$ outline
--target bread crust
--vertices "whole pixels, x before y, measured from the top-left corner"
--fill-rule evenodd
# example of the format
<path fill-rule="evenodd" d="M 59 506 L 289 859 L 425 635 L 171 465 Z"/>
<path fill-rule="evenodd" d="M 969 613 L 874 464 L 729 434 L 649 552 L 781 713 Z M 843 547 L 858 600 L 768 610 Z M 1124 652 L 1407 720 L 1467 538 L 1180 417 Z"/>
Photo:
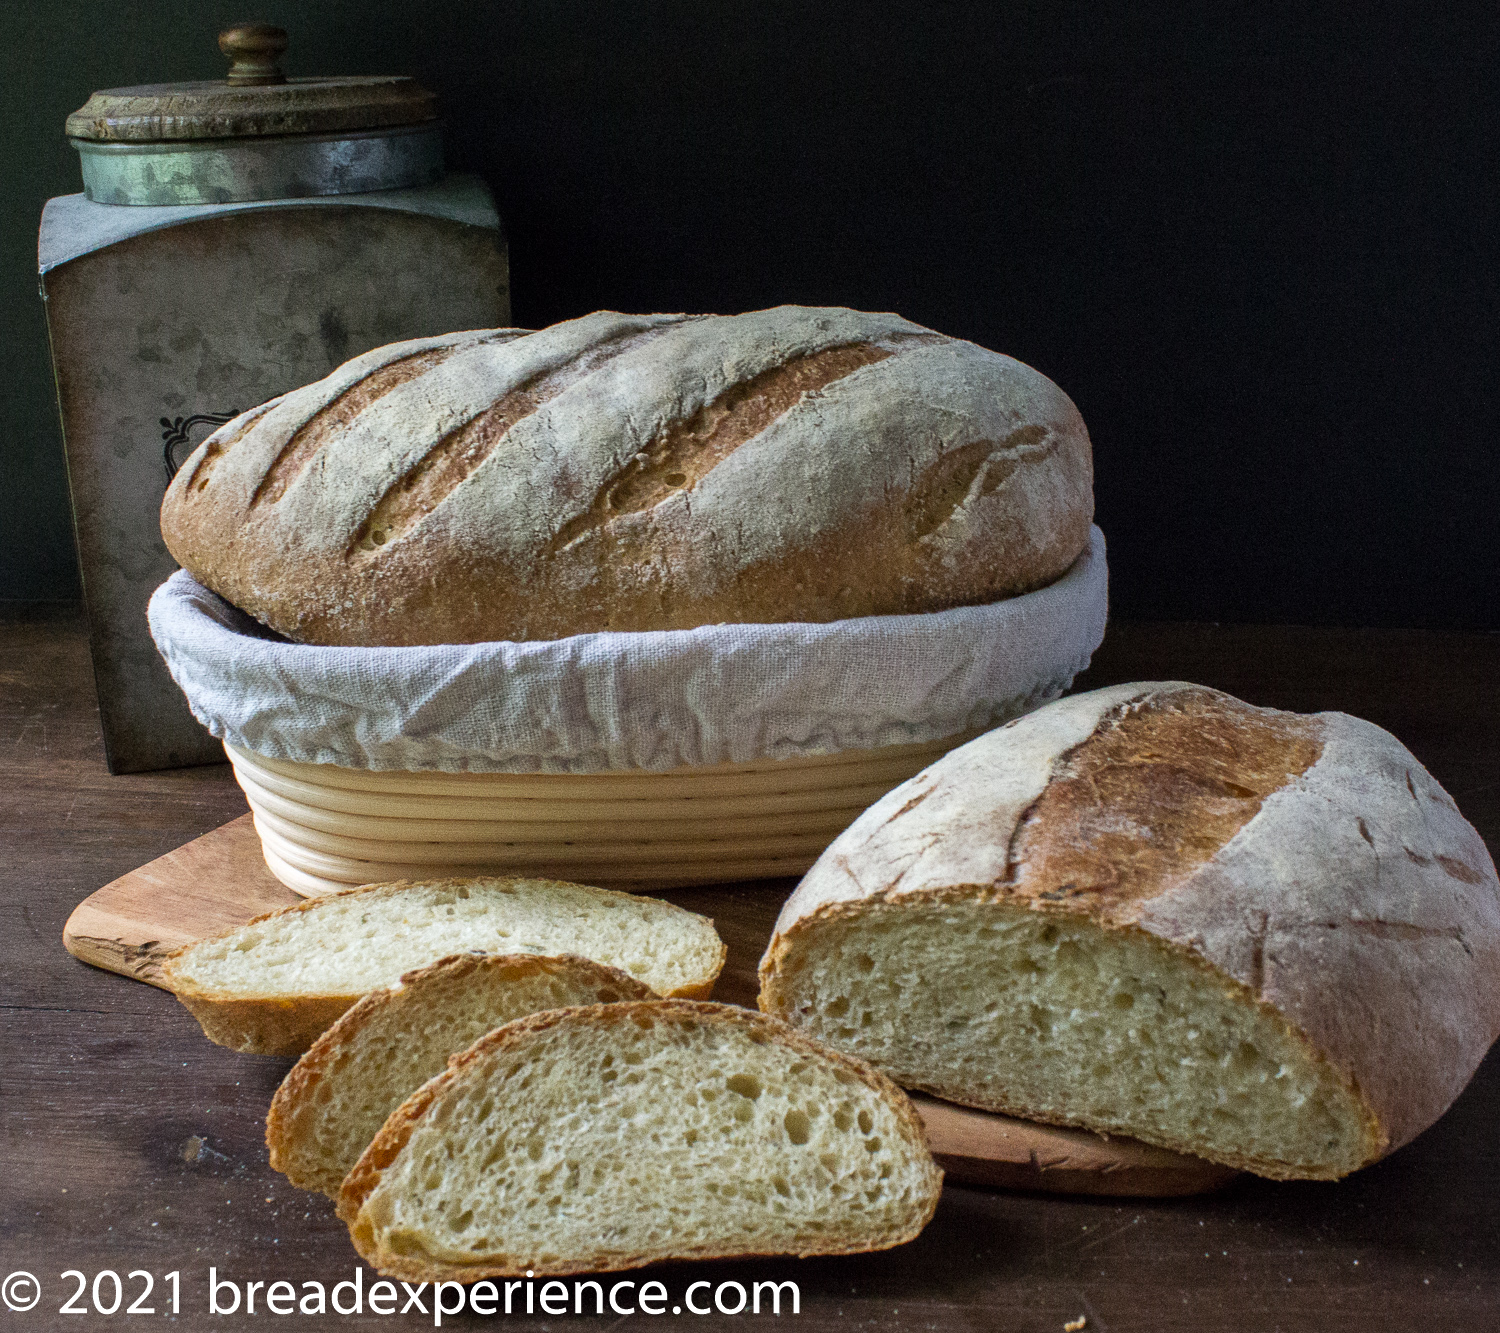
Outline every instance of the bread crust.
<path fill-rule="evenodd" d="M 381 349 L 216 431 L 183 466 L 162 504 L 162 533 L 174 557 L 201 582 L 292 640 L 324 644 L 400 645 L 556 638 L 589 631 L 678 629 L 719 622 L 827 621 L 996 601 L 1055 581 L 1086 547 L 1093 506 L 1091 448 L 1078 410 L 1056 386 L 1026 365 L 890 315 L 784 306 L 734 317 L 598 313 L 522 337 L 515 329 L 456 335 Z"/>
<path fill-rule="evenodd" d="M 473 1066 L 495 1051 L 524 1044 L 534 1034 L 565 1024 L 623 1023 L 642 1013 L 666 1019 L 681 1018 L 742 1028 L 848 1072 L 886 1101 L 897 1116 L 904 1138 L 931 1159 L 925 1127 L 903 1090 L 868 1064 L 819 1044 L 777 1018 L 730 1005 L 680 1000 L 659 1000 L 541 1012 L 499 1028 L 450 1061 L 448 1069 L 418 1090 L 396 1111 L 345 1180 L 338 1202 L 337 1214 L 349 1227 L 354 1248 L 382 1275 L 408 1281 L 475 1281 L 486 1277 L 562 1275 L 583 1271 L 598 1272 L 622 1271 L 660 1260 L 756 1257 L 750 1252 L 686 1246 L 664 1253 L 637 1253 L 602 1262 L 510 1265 L 483 1262 L 460 1266 L 381 1250 L 361 1212 L 384 1172 L 400 1153 L 430 1107 Z M 892 1248 L 915 1238 L 930 1220 L 941 1192 L 942 1171 L 934 1163 L 923 1214 L 898 1235 L 874 1245 L 852 1238 L 775 1252 L 800 1257 L 864 1252 Z"/>
<path fill-rule="evenodd" d="M 181 959 L 204 940 L 179 946 L 163 959 L 160 981 L 188 1009 L 211 1041 L 242 1053 L 299 1057 L 327 1027 L 361 997 L 336 994 L 293 998 L 261 996 L 226 997 L 202 987 L 177 973 Z M 317 905 L 318 899 L 308 899 L 255 917 L 243 925 L 207 938 L 220 939 L 238 930 L 292 913 L 308 911 Z"/>
<path fill-rule="evenodd" d="M 964 746 L 877 802 L 831 846 L 786 903 L 760 968 L 762 1008 L 779 1013 L 785 1004 L 778 977 L 801 939 L 824 923 L 876 907 L 926 901 L 997 901 L 1148 938 L 1152 945 L 1209 972 L 1237 1002 L 1275 1016 L 1366 1108 L 1367 1163 L 1408 1142 L 1456 1099 L 1500 1030 L 1500 882 L 1480 836 L 1405 747 L 1376 726 L 1335 712 L 1306 717 L 1254 707 L 1184 682 L 1136 683 L 1069 697 Z M 1222 819 L 1222 810 L 1197 821 L 1203 845 L 1151 851 L 1149 832 L 1138 874 L 1096 829 L 1085 840 L 1104 847 L 1090 878 L 1078 842 L 1093 815 L 1061 791 L 1077 768 L 1079 753 L 1135 711 L 1181 706 L 1190 720 L 1194 702 L 1209 696 L 1288 762 L 1281 777 L 1261 771 L 1258 790 L 1227 801 L 1254 804 L 1246 819 Z M 1204 1147 L 1132 1129 L 1130 1133 L 1182 1152 L 1194 1152 L 1268 1176 L 1320 1175 L 1303 1167 L 1205 1152 Z M 1148 830 L 1164 823 L 1140 784 L 1107 810 Z M 1150 761 L 1186 762 L 1190 746 L 1151 736 Z M 1221 758 L 1254 787 L 1257 755 L 1239 756 L 1231 744 Z M 977 1097 L 970 1104 L 1030 1117 L 1028 1107 L 997 1104 Z M 1057 824 L 1028 823 L 1050 798 Z"/>
<path fill-rule="evenodd" d="M 343 892 L 312 898 L 258 916 L 241 926 L 177 948 L 162 961 L 161 981 L 195 1017 L 210 1040 L 243 1053 L 299 1057 L 364 994 L 333 994 L 287 997 L 249 994 L 225 995 L 197 984 L 181 974 L 182 960 L 196 948 L 273 919 L 301 912 L 316 911 L 320 903 L 362 895 L 386 894 L 418 886 L 437 888 L 474 883 L 477 879 L 453 878 L 415 881 L 405 880 L 364 885 Z M 720 938 L 717 962 L 704 982 L 678 988 L 672 996 L 690 999 L 708 999 L 727 958 L 727 946 Z M 544 885 L 563 883 L 529 876 L 478 877 L 488 883 L 532 883 Z M 590 887 L 590 892 L 602 896 L 638 901 L 641 895 Z"/>
<path fill-rule="evenodd" d="M 212 1042 L 242 1053 L 296 1058 L 361 997 L 357 995 L 323 995 L 292 1000 L 271 998 L 226 999 L 195 988 L 185 987 L 173 992 L 201 1026 L 203 1032 Z"/>
<path fill-rule="evenodd" d="M 419 1015 L 434 987 L 461 983 L 481 972 L 513 974 L 518 978 L 544 972 L 559 973 L 580 984 L 615 988 L 623 1000 L 654 999 L 654 991 L 617 968 L 572 954 L 558 955 L 461 953 L 403 974 L 395 985 L 366 994 L 345 1011 L 313 1041 L 277 1089 L 268 1111 L 265 1135 L 271 1167 L 285 1175 L 298 1188 L 319 1191 L 336 1200 L 343 1180 L 302 1174 L 293 1150 L 297 1117 L 345 1049 L 376 1020 L 393 1018 L 410 1009 Z"/>

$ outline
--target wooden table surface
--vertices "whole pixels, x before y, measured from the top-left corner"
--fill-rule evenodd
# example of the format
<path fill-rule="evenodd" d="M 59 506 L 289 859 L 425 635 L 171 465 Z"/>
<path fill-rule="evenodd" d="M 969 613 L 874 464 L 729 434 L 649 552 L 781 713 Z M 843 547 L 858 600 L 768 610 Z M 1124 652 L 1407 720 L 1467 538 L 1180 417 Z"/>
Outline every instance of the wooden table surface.
<path fill-rule="evenodd" d="M 289 1061 L 238 1055 L 210 1044 L 169 994 L 80 964 L 63 951 L 59 933 L 73 905 L 101 885 L 245 811 L 226 766 L 118 778 L 105 774 L 83 624 L 72 607 L 9 607 L 0 618 L 0 946 L 4 952 L 3 1172 L 0 1176 L 0 1278 L 22 1269 L 40 1279 L 42 1301 L 27 1313 L 0 1312 L 5 1329 L 114 1326 L 127 1316 L 59 1314 L 78 1282 L 61 1271 L 119 1272 L 130 1304 L 151 1272 L 158 1319 L 170 1301 L 165 1274 L 180 1272 L 180 1328 L 282 1324 L 259 1305 L 254 1320 L 209 1315 L 209 1266 L 222 1280 L 333 1284 L 352 1277 L 355 1257 L 327 1199 L 296 1191 L 266 1165 L 264 1110 Z M 1490 1056 L 1452 1111 L 1408 1148 L 1340 1184 L 1279 1184 L 1247 1178 L 1220 1195 L 1167 1201 L 1076 1199 L 948 1187 L 933 1223 L 918 1240 L 894 1252 L 849 1258 L 667 1266 L 627 1277 L 662 1280 L 675 1301 L 691 1282 L 796 1281 L 802 1328 L 1059 1330 L 1082 1316 L 1090 1333 L 1160 1330 L 1481 1330 L 1500 1327 L 1500 1057 Z M 1252 701 L 1304 710 L 1338 708 L 1370 718 L 1398 734 L 1449 790 L 1495 851 L 1500 850 L 1500 636 L 1189 625 L 1117 625 L 1082 685 L 1181 677 L 1224 688 Z M 720 998 L 753 1003 L 753 966 L 788 881 L 670 895 L 721 919 L 732 951 Z M 429 1327 L 432 1315 L 287 1316 L 284 1324 L 312 1328 Z M 569 1327 L 637 1327 L 654 1321 L 644 1313 L 565 1319 Z M 444 1327 L 476 1327 L 488 1320 L 445 1316 Z M 718 1314 L 684 1321 L 713 1328 L 731 1321 Z M 559 1319 L 511 1317 L 530 1327 Z"/>

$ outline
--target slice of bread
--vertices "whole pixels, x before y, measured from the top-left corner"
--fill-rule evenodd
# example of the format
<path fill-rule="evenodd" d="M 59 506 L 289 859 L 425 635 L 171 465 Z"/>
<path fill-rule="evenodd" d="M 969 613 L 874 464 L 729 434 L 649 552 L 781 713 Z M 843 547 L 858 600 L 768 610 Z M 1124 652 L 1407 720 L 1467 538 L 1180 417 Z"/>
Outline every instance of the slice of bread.
<path fill-rule="evenodd" d="M 617 969 L 574 956 L 467 954 L 451 957 L 403 976 L 396 985 L 367 994 L 325 1031 L 288 1074 L 272 1101 L 265 1130 L 271 1166 L 300 1188 L 320 1191 L 335 1199 L 345 1176 L 397 1106 L 429 1079 L 441 1072 L 450 1056 L 463 1051 L 488 1032 L 514 1020 L 543 1010 L 654 998 L 650 989 Z"/>
<path fill-rule="evenodd" d="M 851 1253 L 888 1248 L 915 1237 L 933 1214 L 942 1185 L 919 1120 L 904 1093 L 868 1066 L 828 1050 L 777 1020 L 732 1006 L 678 1001 L 653 1001 L 550 1011 L 514 1022 L 484 1037 L 395 1111 L 344 1182 L 338 1208 L 357 1249 L 381 1274 L 411 1281 L 469 1281 L 488 1276 L 616 1271 L 664 1260 L 754 1255 Z"/>
<path fill-rule="evenodd" d="M 163 965 L 163 980 L 199 1021 L 209 1039 L 242 1052 L 298 1056 L 359 997 L 396 981 L 402 974 L 457 952 L 572 954 L 619 968 L 658 995 L 703 998 L 710 994 L 727 952 L 709 919 L 659 900 L 558 881 L 518 878 L 474 878 L 380 884 L 308 900 L 174 952 Z"/>
<path fill-rule="evenodd" d="M 957 749 L 873 805 L 830 846 L 787 902 L 761 966 L 761 1007 L 836 1047 L 868 1060 L 901 1084 L 978 1108 L 1132 1137 L 1274 1178 L 1338 1178 L 1402 1145 L 1437 1118 L 1460 1093 L 1500 1030 L 1500 884 L 1482 839 L 1412 754 L 1379 727 L 1336 712 L 1307 716 L 1254 707 L 1214 690 L 1182 683 L 1139 683 L 1064 698 Z"/>

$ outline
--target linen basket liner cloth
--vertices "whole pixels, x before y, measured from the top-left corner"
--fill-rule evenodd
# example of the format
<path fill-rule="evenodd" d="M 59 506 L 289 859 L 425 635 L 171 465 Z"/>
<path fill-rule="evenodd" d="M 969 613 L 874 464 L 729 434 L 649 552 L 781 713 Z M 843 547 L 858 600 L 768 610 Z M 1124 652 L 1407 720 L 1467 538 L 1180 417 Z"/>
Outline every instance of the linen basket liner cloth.
<path fill-rule="evenodd" d="M 556 640 L 405 647 L 328 647 L 289 643 L 179 570 L 154 593 L 147 611 L 153 638 L 194 713 L 216 738 L 268 758 L 371 770 L 514 773 L 592 773 L 749 763 L 927 741 L 1007 720 L 1062 693 L 1103 639 L 1108 608 L 1104 535 L 1094 526 L 1088 547 L 1060 579 L 1041 589 L 998 602 L 923 614 L 864 617 L 827 623 L 720 624 L 675 631 L 586 633 Z"/>

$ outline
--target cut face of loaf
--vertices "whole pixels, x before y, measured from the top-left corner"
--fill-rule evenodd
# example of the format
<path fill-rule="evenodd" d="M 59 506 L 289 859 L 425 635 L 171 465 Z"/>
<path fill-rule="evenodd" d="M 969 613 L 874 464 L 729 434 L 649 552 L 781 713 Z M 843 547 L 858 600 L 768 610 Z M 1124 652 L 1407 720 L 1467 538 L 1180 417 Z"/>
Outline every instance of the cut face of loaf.
<path fill-rule="evenodd" d="M 625 1004 L 548 1012 L 514 1022 L 481 1040 L 395 1112 L 345 1182 L 338 1207 L 357 1249 L 380 1273 L 406 1280 L 473 1280 L 487 1276 L 613 1271 L 664 1260 L 767 1254 L 835 1254 L 887 1248 L 913 1238 L 930 1219 L 942 1186 L 917 1118 L 904 1094 L 869 1068 L 828 1051 L 774 1020 L 735 1007 L 675 1001 Z"/>
<path fill-rule="evenodd" d="M 816 948 L 793 952 L 772 1000 L 812 1035 L 869 1060 L 901 1084 L 984 1109 L 1130 1135 L 1268 1174 L 1320 1174 L 1325 1162 L 1344 1175 L 1377 1153 L 1376 1128 L 1355 1090 L 1274 1016 L 1152 941 L 1001 904 L 940 900 L 894 906 L 879 905 L 851 920 L 827 922 Z"/>
<path fill-rule="evenodd" d="M 1482 841 L 1420 764 L 1386 732 L 1340 713 L 1303 716 L 1252 707 L 1213 690 L 1177 683 L 1120 686 L 1062 700 L 961 747 L 877 803 L 834 842 L 788 901 L 762 965 L 761 1005 L 822 1040 L 867 1059 L 900 1082 L 968 1105 L 1135 1137 L 1272 1177 L 1338 1178 L 1409 1140 L 1452 1103 L 1500 1030 L 1500 885 Z"/>
<path fill-rule="evenodd" d="M 783 307 L 734 317 L 598 313 L 524 336 L 517 330 L 482 331 L 395 345 L 366 354 L 322 380 L 235 419 L 208 439 L 180 470 L 162 506 L 162 533 L 173 556 L 203 584 L 292 639 L 321 644 L 396 645 L 556 638 L 588 631 L 678 629 L 719 622 L 824 621 L 995 601 L 1055 581 L 1085 549 L 1093 509 L 1089 437 L 1073 403 L 1044 376 L 1011 359 L 883 313 Z"/>
<path fill-rule="evenodd" d="M 403 976 L 397 985 L 368 994 L 339 1018 L 305 1053 L 278 1089 L 268 1113 L 266 1138 L 272 1166 L 300 1188 L 320 1191 L 336 1199 L 344 1178 L 394 1109 L 422 1084 L 442 1071 L 449 1057 L 464 1050 L 493 1029 L 537 1011 L 653 998 L 650 989 L 616 969 L 581 958 L 469 954 L 446 959 Z"/>
<path fill-rule="evenodd" d="M 372 885 L 346 893 L 323 896 L 262 917 L 226 934 L 185 947 L 167 959 L 162 977 L 214 1042 L 254 1054 L 299 1055 L 361 996 L 397 981 L 402 974 L 457 952 L 572 954 L 618 968 L 659 995 L 708 996 L 727 953 L 710 920 L 662 901 L 559 881 L 512 878 L 477 878 Z"/>

